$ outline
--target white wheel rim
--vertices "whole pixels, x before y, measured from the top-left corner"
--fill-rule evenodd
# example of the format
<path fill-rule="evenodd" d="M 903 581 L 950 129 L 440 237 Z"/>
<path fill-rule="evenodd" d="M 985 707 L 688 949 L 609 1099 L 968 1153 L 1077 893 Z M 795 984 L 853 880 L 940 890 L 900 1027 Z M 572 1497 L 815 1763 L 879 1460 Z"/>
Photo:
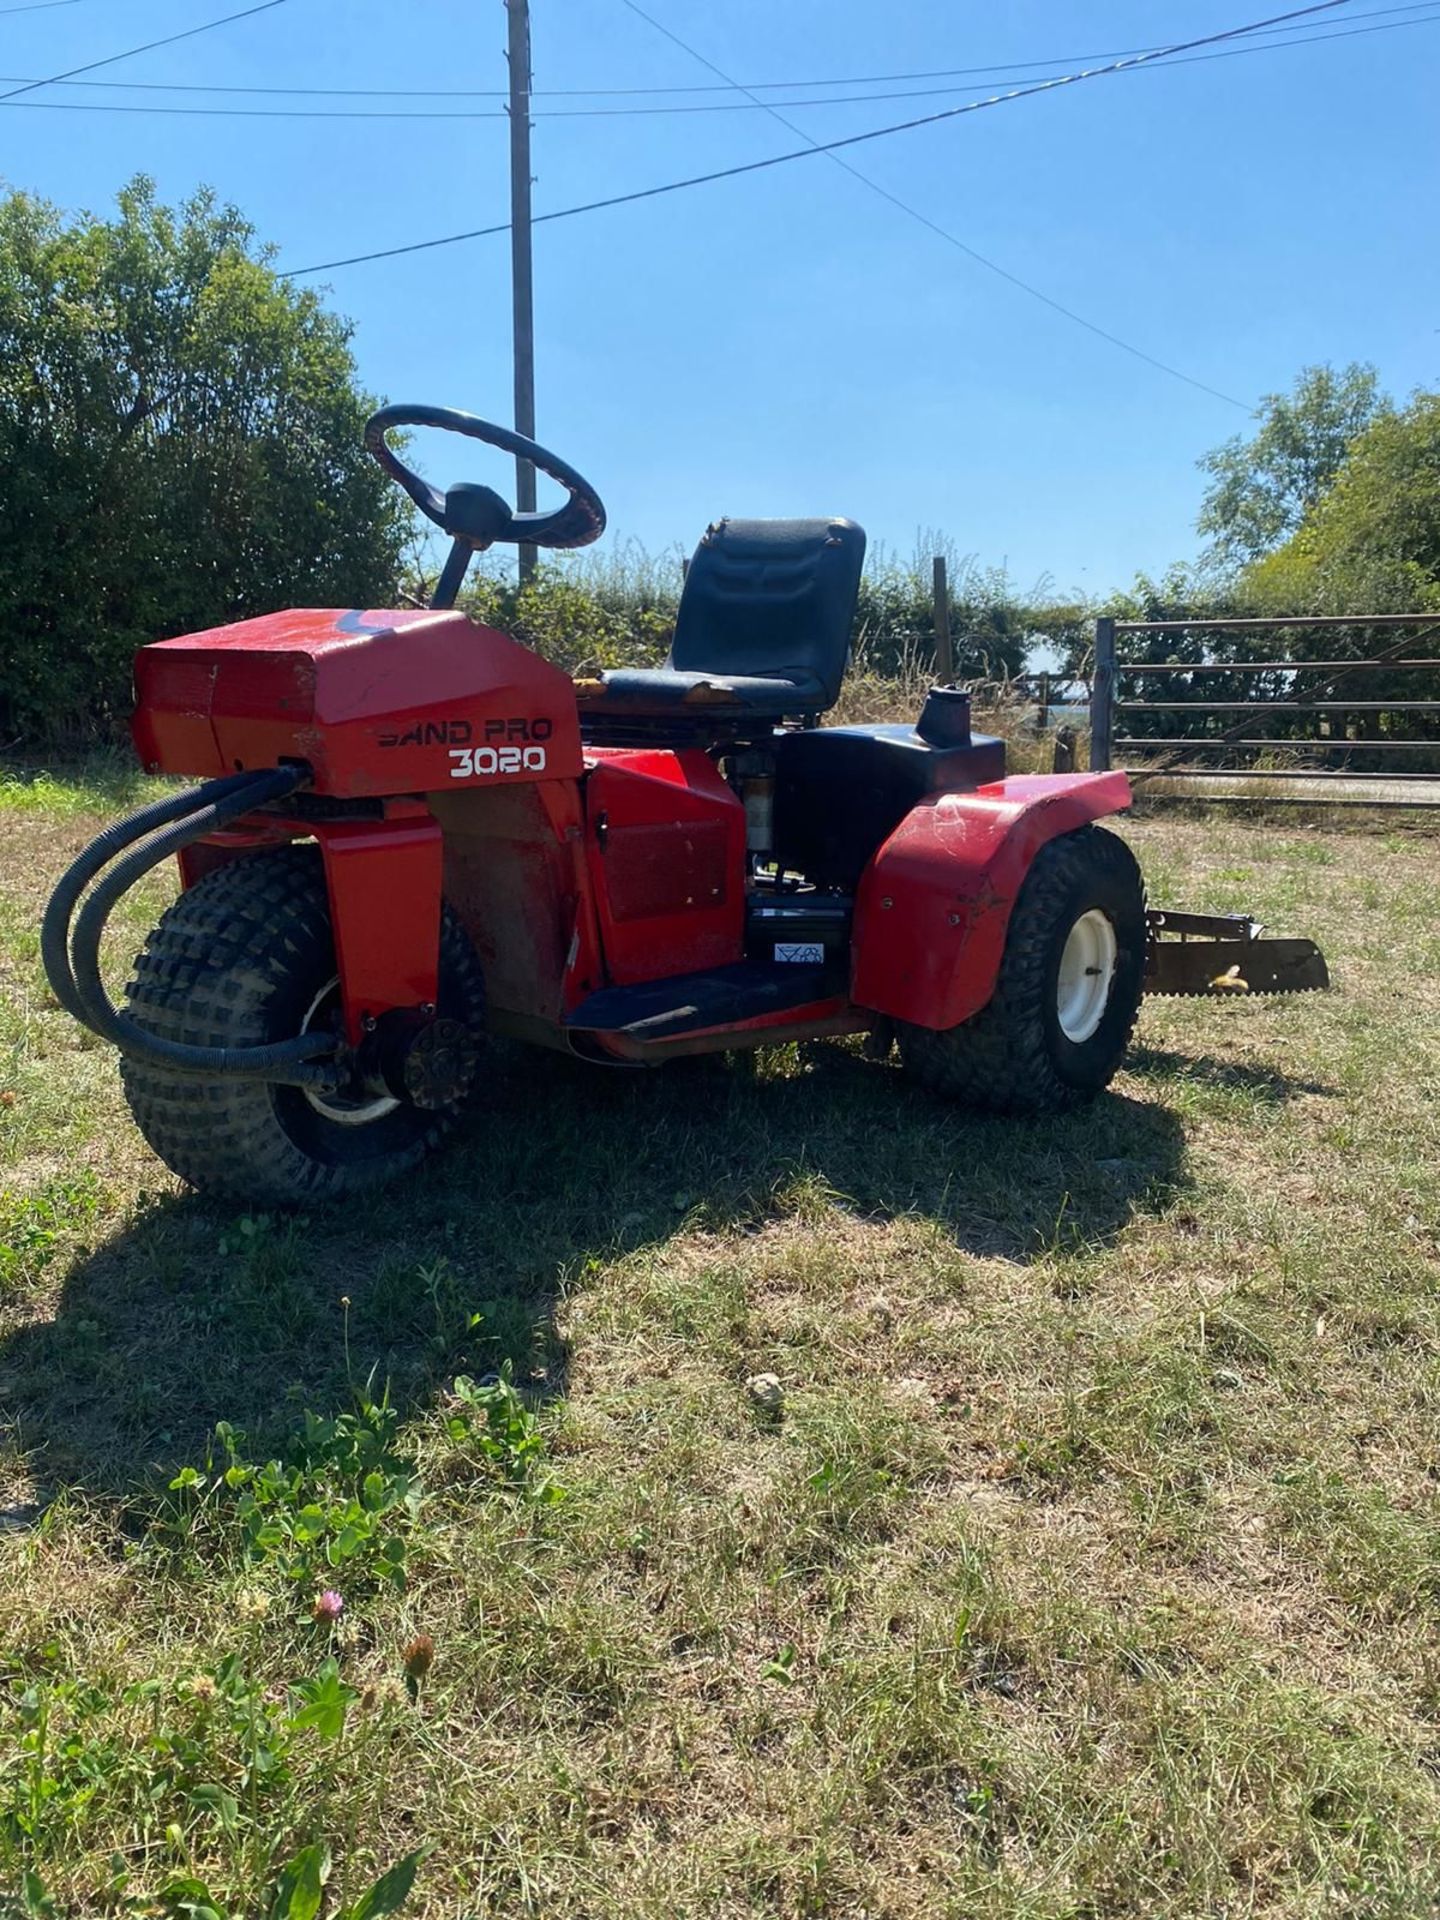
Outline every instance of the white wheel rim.
<path fill-rule="evenodd" d="M 1071 928 L 1062 953 L 1057 980 L 1057 1017 L 1062 1034 L 1073 1043 L 1080 1044 L 1092 1037 L 1102 1021 L 1112 991 L 1119 949 L 1113 924 L 1103 910 L 1091 909 L 1080 916 Z"/>
<path fill-rule="evenodd" d="M 307 1102 L 326 1119 L 343 1126 L 358 1127 L 373 1123 L 394 1111 L 401 1104 L 396 1098 L 386 1095 L 359 1101 L 348 1100 L 337 1094 L 324 1094 L 308 1086 L 301 1089 Z M 338 973 L 325 983 L 312 999 L 301 1025 L 301 1032 L 308 1032 L 321 1012 L 337 993 L 339 986 Z"/>

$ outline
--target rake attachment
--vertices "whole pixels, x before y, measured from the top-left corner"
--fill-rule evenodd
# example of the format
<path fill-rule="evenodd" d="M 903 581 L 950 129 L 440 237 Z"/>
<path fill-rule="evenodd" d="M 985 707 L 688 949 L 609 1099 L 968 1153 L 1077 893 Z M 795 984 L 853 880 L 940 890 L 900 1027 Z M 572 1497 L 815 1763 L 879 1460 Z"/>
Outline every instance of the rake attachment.
<path fill-rule="evenodd" d="M 1326 961 L 1312 940 L 1263 938 L 1263 926 L 1243 915 L 1207 915 L 1154 909 L 1147 913 L 1147 940 L 1144 989 L 1147 995 L 1217 997 L 1284 994 L 1327 989 L 1330 983 Z"/>

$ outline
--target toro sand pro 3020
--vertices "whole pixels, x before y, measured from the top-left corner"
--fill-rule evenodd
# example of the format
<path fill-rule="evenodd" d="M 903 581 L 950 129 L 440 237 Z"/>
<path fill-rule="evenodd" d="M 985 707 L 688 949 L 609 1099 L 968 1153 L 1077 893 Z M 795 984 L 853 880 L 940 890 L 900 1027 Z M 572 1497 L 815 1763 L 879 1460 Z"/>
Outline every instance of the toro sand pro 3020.
<path fill-rule="evenodd" d="M 367 447 L 454 544 L 428 611 L 291 610 L 148 646 L 138 653 L 134 741 L 149 771 L 206 779 L 106 830 L 62 878 L 44 919 L 43 962 L 62 1006 L 117 1047 L 133 1117 L 158 1155 L 196 1189 L 255 1203 L 313 1202 L 358 1191 L 412 1166 L 442 1138 L 482 1084 L 486 1035 L 506 1034 L 609 1065 L 657 1065 L 677 1056 L 862 1032 L 930 1089 L 1003 1113 L 1060 1113 L 1103 1090 L 1123 1059 L 1143 993 L 1288 992 L 1327 984 L 1323 959 L 1308 941 L 1267 941 L 1249 920 L 1147 913 L 1141 876 L 1127 843 L 1094 824 L 1131 801 L 1123 772 L 1005 777 L 1003 742 L 972 733 L 966 694 L 935 688 L 914 725 L 818 726 L 841 689 L 864 550 L 864 531 L 846 518 L 715 522 L 690 562 L 666 667 L 574 679 L 453 607 L 472 554 L 500 542 L 575 549 L 604 531 L 601 499 L 569 465 L 508 430 L 446 408 L 389 407 L 367 423 Z M 483 485 L 435 490 L 399 460 L 385 436 L 403 426 L 443 427 L 529 459 L 569 493 L 558 510 L 524 515 Z M 173 854 L 183 887 L 139 954 L 123 1011 L 109 1001 L 99 962 L 104 923 L 122 893 Z"/>

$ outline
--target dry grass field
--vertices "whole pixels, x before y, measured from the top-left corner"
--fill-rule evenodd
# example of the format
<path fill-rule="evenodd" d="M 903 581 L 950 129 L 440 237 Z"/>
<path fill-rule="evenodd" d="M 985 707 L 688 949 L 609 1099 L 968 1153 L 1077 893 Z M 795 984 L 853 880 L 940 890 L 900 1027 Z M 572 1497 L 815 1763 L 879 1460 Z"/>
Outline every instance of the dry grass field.
<path fill-rule="evenodd" d="M 1054 1125 L 985 1121 L 942 1106 L 845 1042 L 627 1077 L 515 1052 L 497 1058 L 483 1111 L 423 1175 L 361 1207 L 310 1217 L 227 1213 L 181 1191 L 128 1124 L 111 1053 L 72 1026 L 43 988 L 35 929 L 48 885 L 125 794 L 116 777 L 0 786 L 0 1912 L 263 1916 L 283 1867 L 300 1859 L 275 1912 L 314 1914 L 320 1842 L 334 1859 L 322 1913 L 359 1912 L 376 1876 L 421 1852 L 407 1912 L 437 1920 L 727 1920 L 733 1915 L 897 1920 L 1405 1919 L 1440 1912 L 1440 865 L 1435 838 L 1158 816 L 1128 826 L 1159 903 L 1241 908 L 1326 946 L 1336 991 L 1287 1001 L 1147 1003 L 1129 1068 L 1092 1110 Z M 779 1376 L 784 1407 L 767 1414 L 744 1386 L 757 1371 Z M 157 884 L 120 930 L 137 942 L 163 895 Z"/>

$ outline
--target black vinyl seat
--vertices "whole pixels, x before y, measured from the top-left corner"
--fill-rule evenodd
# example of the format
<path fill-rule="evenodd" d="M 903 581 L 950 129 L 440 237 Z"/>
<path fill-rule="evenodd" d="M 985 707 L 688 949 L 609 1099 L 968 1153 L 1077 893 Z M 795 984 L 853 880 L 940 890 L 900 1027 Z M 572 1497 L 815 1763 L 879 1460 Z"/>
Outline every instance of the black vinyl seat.
<path fill-rule="evenodd" d="M 689 565 L 667 664 L 661 669 L 618 669 L 576 683 L 585 738 L 614 744 L 755 722 L 772 724 L 787 716 L 814 716 L 834 706 L 843 680 L 865 547 L 865 531 L 847 518 L 776 520 L 720 520 L 708 528 Z"/>

